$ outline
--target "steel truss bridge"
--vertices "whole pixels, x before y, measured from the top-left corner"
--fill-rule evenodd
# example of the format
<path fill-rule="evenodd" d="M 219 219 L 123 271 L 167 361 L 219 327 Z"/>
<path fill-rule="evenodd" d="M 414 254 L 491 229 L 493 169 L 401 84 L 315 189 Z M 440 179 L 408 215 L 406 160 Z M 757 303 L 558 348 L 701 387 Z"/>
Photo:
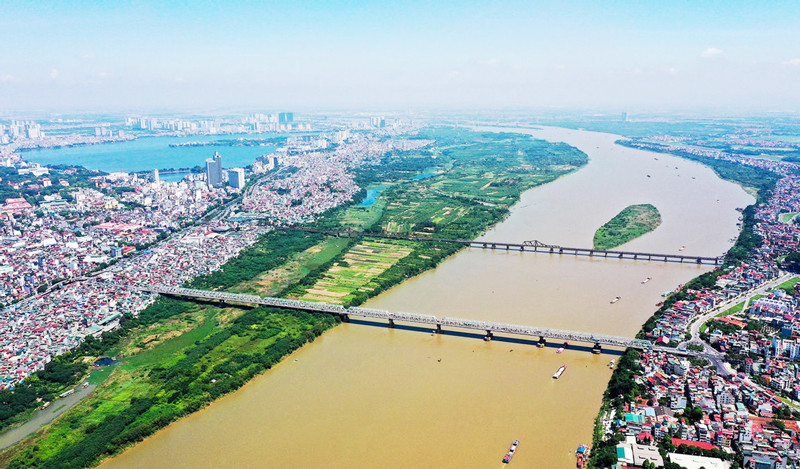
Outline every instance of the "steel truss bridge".
<path fill-rule="evenodd" d="M 347 322 L 351 316 L 388 321 L 389 327 L 394 327 L 396 321 L 430 326 L 440 333 L 444 327 L 451 328 L 476 330 L 484 332 L 487 339 L 491 339 L 494 333 L 523 336 L 538 337 L 540 344 L 544 344 L 548 339 L 560 341 L 579 342 L 593 344 L 595 351 L 599 352 L 602 346 L 662 351 L 687 355 L 695 355 L 691 352 L 679 352 L 672 348 L 654 347 L 650 341 L 626 337 L 564 330 L 450 317 L 439 317 L 431 315 L 400 312 L 390 312 L 385 310 L 360 307 L 346 307 L 339 305 L 280 298 L 183 288 L 158 285 L 138 287 L 138 290 L 157 294 L 231 303 L 257 305 L 337 315 Z"/>
<path fill-rule="evenodd" d="M 714 257 L 629 251 L 609 250 L 599 250 L 588 248 L 575 248 L 543 243 L 537 240 L 525 241 L 521 243 L 514 243 L 489 241 L 435 238 L 420 236 L 411 236 L 351 231 L 336 231 L 294 227 L 275 227 L 275 229 L 289 231 L 296 231 L 321 234 L 338 237 L 366 237 L 386 239 L 460 244 L 472 248 L 541 253 L 564 255 L 579 255 L 595 257 L 655 261 L 720 265 L 724 262 L 724 256 Z"/>

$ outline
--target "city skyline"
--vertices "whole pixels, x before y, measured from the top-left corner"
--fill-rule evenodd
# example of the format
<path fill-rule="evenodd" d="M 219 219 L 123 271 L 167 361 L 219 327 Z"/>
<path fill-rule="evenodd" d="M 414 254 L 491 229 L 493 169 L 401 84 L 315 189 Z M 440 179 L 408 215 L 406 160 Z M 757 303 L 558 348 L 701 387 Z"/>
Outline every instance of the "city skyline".
<path fill-rule="evenodd" d="M 62 2 L 56 5 L 20 1 L 5 6 L 0 23 L 0 41 L 7 46 L 0 55 L 0 111 L 134 110 L 141 109 L 207 110 L 221 108 L 290 107 L 296 109 L 469 109 L 582 108 L 640 112 L 703 109 L 738 111 L 796 111 L 800 105 L 800 31 L 796 27 L 800 6 L 793 2 L 771 2 L 755 7 L 744 1 L 659 4 L 655 2 L 575 2 L 563 5 L 517 2 L 424 4 L 420 2 L 305 2 L 270 4 L 228 3 L 140 2 L 115 5 Z"/>

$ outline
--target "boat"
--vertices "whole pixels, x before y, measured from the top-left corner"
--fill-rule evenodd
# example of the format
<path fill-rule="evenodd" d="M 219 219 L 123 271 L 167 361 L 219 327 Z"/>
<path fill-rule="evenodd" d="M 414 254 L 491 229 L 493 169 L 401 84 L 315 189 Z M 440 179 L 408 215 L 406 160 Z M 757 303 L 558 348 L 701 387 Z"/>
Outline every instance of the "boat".
<path fill-rule="evenodd" d="M 513 457 L 519 445 L 519 440 L 514 440 L 511 446 L 503 459 L 503 463 L 509 463 L 510 461 Z"/>
<path fill-rule="evenodd" d="M 559 379 L 561 375 L 562 375 L 566 368 L 566 365 L 562 365 L 555 373 L 554 372 L 553 379 Z"/>
<path fill-rule="evenodd" d="M 557 349 L 556 353 L 562 353 L 564 351 L 564 347 L 561 347 Z"/>
<path fill-rule="evenodd" d="M 640 283 L 643 284 L 644 284 L 648 282 L 653 278 L 651 277 L 647 277 Z"/>
<path fill-rule="evenodd" d="M 612 301 L 611 299 L 610 303 L 613 304 L 619 301 L 621 298 L 622 297 L 619 296 L 615 297 Z"/>
<path fill-rule="evenodd" d="M 648 174 L 647 173 L 647 177 L 649 178 L 652 176 Z"/>
<path fill-rule="evenodd" d="M 590 454 L 590 447 L 587 445 L 580 445 L 576 451 L 576 459 L 577 457 L 576 467 L 581 468 L 585 468 L 588 463 L 588 458 Z"/>
<path fill-rule="evenodd" d="M 666 297 L 672 294 L 673 292 L 673 290 L 668 290 L 670 291 L 666 291 L 661 294 L 662 297 Z"/>
<path fill-rule="evenodd" d="M 665 303 L 662 301 L 659 302 L 655 304 L 656 307 L 660 307 Z"/>
<path fill-rule="evenodd" d="M 680 249 L 679 247 L 679 251 L 684 251 L 686 248 L 685 244 L 683 247 L 682 245 Z"/>
<path fill-rule="evenodd" d="M 615 365 L 615 359 L 613 359 L 609 362 L 608 366 L 611 368 L 613 368 Z"/>

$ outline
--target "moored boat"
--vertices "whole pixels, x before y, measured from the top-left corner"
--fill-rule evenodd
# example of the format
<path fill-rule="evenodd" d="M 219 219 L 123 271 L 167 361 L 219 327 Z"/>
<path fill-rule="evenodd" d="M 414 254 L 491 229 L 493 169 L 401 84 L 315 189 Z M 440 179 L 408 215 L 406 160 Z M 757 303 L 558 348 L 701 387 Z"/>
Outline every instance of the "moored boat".
<path fill-rule="evenodd" d="M 513 457 L 519 445 L 519 440 L 514 440 L 510 448 L 503 459 L 503 463 L 508 463 Z"/>
<path fill-rule="evenodd" d="M 590 449 L 588 445 L 580 445 L 576 451 L 576 456 L 577 460 L 576 463 L 576 467 L 581 468 L 586 468 L 588 461 L 588 457 L 590 453 Z"/>
<path fill-rule="evenodd" d="M 653 278 L 648 276 L 648 277 L 645 278 L 641 283 L 641 284 L 645 284 L 651 280 Z"/>
<path fill-rule="evenodd" d="M 562 375 L 566 368 L 566 365 L 562 365 L 555 373 L 554 372 L 553 379 L 559 379 L 561 375 Z"/>
<path fill-rule="evenodd" d="M 612 301 L 611 299 L 610 303 L 613 304 L 619 301 L 621 298 L 622 297 L 619 296 L 615 297 Z"/>

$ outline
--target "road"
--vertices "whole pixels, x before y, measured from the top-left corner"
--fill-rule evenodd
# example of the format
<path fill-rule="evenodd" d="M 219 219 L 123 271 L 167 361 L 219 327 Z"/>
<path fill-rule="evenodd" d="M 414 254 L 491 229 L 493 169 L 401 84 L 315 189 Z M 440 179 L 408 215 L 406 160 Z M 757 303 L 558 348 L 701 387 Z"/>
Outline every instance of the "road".
<path fill-rule="evenodd" d="M 793 274 L 787 273 L 783 273 L 777 277 L 757 287 L 747 291 L 729 300 L 723 302 L 711 309 L 703 315 L 699 316 L 690 324 L 689 331 L 691 338 L 690 340 L 681 342 L 678 346 L 678 350 L 685 350 L 689 344 L 701 345 L 706 358 L 714 365 L 719 373 L 724 374 L 732 374 L 736 372 L 725 360 L 725 355 L 712 347 L 700 338 L 700 329 L 702 325 L 720 313 L 733 306 L 744 301 L 747 304 L 754 295 L 766 293 L 773 289 L 777 286 L 793 277 Z"/>

